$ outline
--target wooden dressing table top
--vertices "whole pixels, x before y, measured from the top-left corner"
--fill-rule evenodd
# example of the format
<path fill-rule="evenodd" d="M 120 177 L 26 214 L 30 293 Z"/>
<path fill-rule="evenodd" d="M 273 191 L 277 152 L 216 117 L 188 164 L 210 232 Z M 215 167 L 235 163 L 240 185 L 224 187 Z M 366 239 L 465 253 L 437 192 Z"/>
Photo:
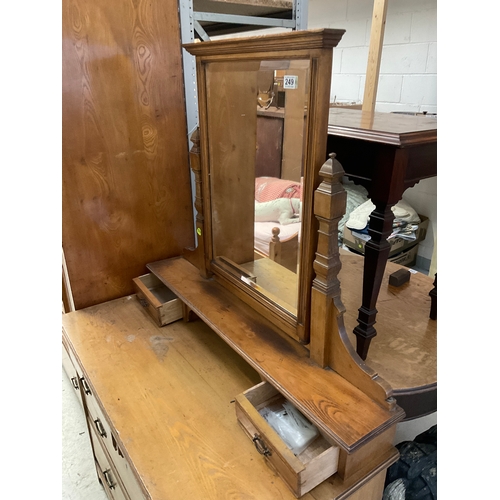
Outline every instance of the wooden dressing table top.
<path fill-rule="evenodd" d="M 290 499 L 294 498 L 285 485 L 275 477 L 263 461 L 255 457 L 253 445 L 238 427 L 233 400 L 236 395 L 260 382 L 259 376 L 201 321 L 189 324 L 179 321 L 162 328 L 155 325 L 134 295 L 63 315 L 63 331 L 100 403 L 116 432 L 116 438 L 152 500 L 179 499 L 203 499 L 244 498 L 240 492 L 245 492 L 247 498 L 271 499 L 279 498 Z"/>
<path fill-rule="evenodd" d="M 408 115 L 376 112 L 370 113 L 359 110 L 336 108 L 331 108 L 329 113 L 328 134 L 336 136 L 401 146 L 420 144 L 437 141 L 437 118 L 422 115 Z"/>
<path fill-rule="evenodd" d="M 266 464 L 239 426 L 235 413 L 234 397 L 260 382 L 260 377 L 247 363 L 202 321 L 185 323 L 181 320 L 160 328 L 152 320 L 134 295 L 115 300 L 63 315 L 63 337 L 79 363 L 96 399 L 110 423 L 116 441 L 151 500 L 184 499 L 219 500 L 223 499 L 294 500 L 294 496 L 283 482 Z M 322 500 L 343 499 L 354 490 L 350 500 L 378 500 L 362 487 L 367 481 L 397 460 L 397 450 L 382 453 L 374 464 L 370 463 L 345 481 L 334 475 L 302 497 L 303 500 Z M 384 480 L 383 473 L 375 480 Z"/>

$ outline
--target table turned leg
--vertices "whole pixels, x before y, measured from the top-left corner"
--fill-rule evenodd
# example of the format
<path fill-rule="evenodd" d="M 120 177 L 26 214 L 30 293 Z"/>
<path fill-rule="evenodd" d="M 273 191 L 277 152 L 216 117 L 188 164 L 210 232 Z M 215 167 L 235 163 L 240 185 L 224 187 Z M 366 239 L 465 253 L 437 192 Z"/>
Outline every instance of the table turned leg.
<path fill-rule="evenodd" d="M 361 359 L 366 360 L 371 340 L 377 333 L 374 327 L 377 312 L 376 305 L 386 265 L 390 251 L 390 243 L 386 240 L 391 235 L 394 216 L 391 205 L 379 204 L 375 203 L 375 208 L 371 214 L 368 229 L 371 239 L 366 243 L 365 248 L 363 283 L 362 305 L 358 310 L 358 324 L 353 331 L 357 338 L 356 350 Z"/>
<path fill-rule="evenodd" d="M 430 316 L 429 314 L 430 319 L 435 320 L 437 319 L 437 274 L 436 272 L 433 285 L 434 285 L 433 289 L 429 292 L 429 296 L 431 297 L 431 305 Z"/>

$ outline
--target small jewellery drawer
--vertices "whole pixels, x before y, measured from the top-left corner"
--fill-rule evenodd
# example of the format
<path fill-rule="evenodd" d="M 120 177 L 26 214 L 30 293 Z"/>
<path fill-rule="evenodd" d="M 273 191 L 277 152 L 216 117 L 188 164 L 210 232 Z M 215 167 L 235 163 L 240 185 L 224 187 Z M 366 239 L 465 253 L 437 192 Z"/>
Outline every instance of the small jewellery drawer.
<path fill-rule="evenodd" d="M 236 397 L 236 413 L 239 424 L 254 443 L 258 452 L 262 454 L 268 463 L 285 482 L 298 499 L 337 471 L 339 456 L 339 448 L 331 444 L 320 434 L 306 449 L 296 456 L 258 411 L 264 407 L 285 401 L 284 397 L 272 386 L 267 382 L 262 382 Z"/>
<path fill-rule="evenodd" d="M 136 296 L 141 304 L 148 312 L 159 326 L 163 326 L 183 318 L 182 303 L 180 299 L 153 274 L 150 273 L 133 279 L 133 283 Z"/>

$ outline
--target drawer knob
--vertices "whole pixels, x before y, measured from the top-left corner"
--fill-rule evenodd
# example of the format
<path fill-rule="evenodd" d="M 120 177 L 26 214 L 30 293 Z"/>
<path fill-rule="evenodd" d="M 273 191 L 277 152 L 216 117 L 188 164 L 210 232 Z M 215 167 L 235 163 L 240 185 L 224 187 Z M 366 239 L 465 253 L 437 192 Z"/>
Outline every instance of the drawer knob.
<path fill-rule="evenodd" d="M 271 452 L 267 447 L 262 439 L 256 434 L 255 434 L 253 438 L 253 441 L 256 448 L 259 453 L 265 456 L 271 456 Z"/>
<path fill-rule="evenodd" d="M 147 300 L 143 298 L 139 298 L 139 301 L 142 306 L 142 307 L 147 308 L 149 304 Z"/>

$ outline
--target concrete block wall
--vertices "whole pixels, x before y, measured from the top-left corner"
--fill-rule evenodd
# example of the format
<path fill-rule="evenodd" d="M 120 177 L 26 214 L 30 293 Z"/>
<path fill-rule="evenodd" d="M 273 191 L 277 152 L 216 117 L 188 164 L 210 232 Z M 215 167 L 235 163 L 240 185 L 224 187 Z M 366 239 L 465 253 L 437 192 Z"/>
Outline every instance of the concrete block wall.
<path fill-rule="evenodd" d="M 382 112 L 404 111 L 437 113 L 437 0 L 391 0 L 388 4 L 377 97 L 375 110 Z M 373 0 L 308 0 L 308 29 L 324 27 L 346 29 L 340 44 L 335 48 L 331 87 L 331 101 L 353 101 L 361 104 L 363 98 L 373 11 Z M 419 261 L 424 267 L 430 264 L 433 255 L 435 236 L 437 232 L 437 178 L 425 179 L 406 191 L 403 198 L 421 214 L 429 218 L 430 223 L 426 240 L 419 245 Z"/>
<path fill-rule="evenodd" d="M 386 22 L 376 106 L 376 111 L 388 112 L 395 111 L 404 111 L 437 113 L 437 59 L 436 55 L 437 41 L 437 0 L 393 0 L 388 3 Z M 309 0 L 308 13 L 308 28 L 328 27 L 346 29 L 346 33 L 334 52 L 334 63 L 331 88 L 331 100 L 362 102 L 364 90 L 373 10 L 373 0 Z"/>
<path fill-rule="evenodd" d="M 437 0 L 389 0 L 387 12 L 376 107 L 376 111 L 384 112 L 401 111 L 437 113 L 436 83 L 437 77 Z M 363 97 L 373 10 L 373 0 L 308 0 L 308 28 L 337 28 L 347 30 L 341 41 L 334 51 L 331 87 L 331 100 L 362 102 Z M 428 267 L 433 256 L 434 236 L 437 232 L 437 178 L 425 179 L 406 191 L 403 198 L 421 214 L 429 218 L 430 222 L 426 239 L 419 245 L 417 265 L 424 268 Z M 258 35 L 288 31 L 283 28 L 272 28 L 214 38 Z"/>

